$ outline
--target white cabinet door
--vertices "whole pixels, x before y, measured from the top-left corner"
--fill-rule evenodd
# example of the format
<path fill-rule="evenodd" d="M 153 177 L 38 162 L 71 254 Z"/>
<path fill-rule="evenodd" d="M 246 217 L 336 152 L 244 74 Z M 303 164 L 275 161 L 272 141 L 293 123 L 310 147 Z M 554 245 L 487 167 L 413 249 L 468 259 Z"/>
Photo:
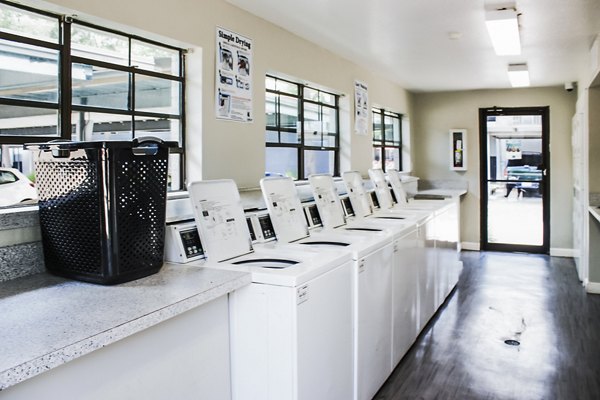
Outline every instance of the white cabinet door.
<path fill-rule="evenodd" d="M 391 316 L 391 306 L 392 294 L 391 289 L 393 245 L 391 243 L 359 260 L 359 265 L 355 266 L 357 270 L 356 307 L 357 314 L 356 361 L 355 375 L 356 383 L 356 400 L 371 400 L 391 372 L 391 333 L 392 329 Z"/>
<path fill-rule="evenodd" d="M 436 284 L 437 278 L 436 274 L 437 264 L 437 255 L 435 243 L 435 219 L 431 219 L 419 227 L 418 241 L 419 275 L 419 284 L 418 288 L 419 294 L 419 332 L 423 329 L 436 310 L 436 306 L 437 288 Z"/>
<path fill-rule="evenodd" d="M 333 399 L 351 399 L 353 395 L 353 358 L 352 353 L 353 343 L 352 294 L 352 269 L 353 263 L 349 262 L 297 288 L 295 301 L 297 309 L 298 367 L 298 400 Z"/>
<path fill-rule="evenodd" d="M 178 316 L 53 369 L 3 391 L 0 396 L 4 400 L 60 399 L 97 400 L 116 399 L 136 399 L 153 400 L 176 399 L 198 399 L 231 400 L 230 380 L 228 303 L 226 295 L 202 306 L 186 312 Z"/>
<path fill-rule="evenodd" d="M 392 292 L 393 299 L 392 308 L 393 329 L 392 334 L 392 370 L 396 366 L 418 336 L 419 327 L 418 306 L 418 271 L 419 267 L 418 250 L 418 233 L 415 226 L 415 230 L 396 240 L 394 246 L 394 263 L 392 283 L 393 283 Z"/>

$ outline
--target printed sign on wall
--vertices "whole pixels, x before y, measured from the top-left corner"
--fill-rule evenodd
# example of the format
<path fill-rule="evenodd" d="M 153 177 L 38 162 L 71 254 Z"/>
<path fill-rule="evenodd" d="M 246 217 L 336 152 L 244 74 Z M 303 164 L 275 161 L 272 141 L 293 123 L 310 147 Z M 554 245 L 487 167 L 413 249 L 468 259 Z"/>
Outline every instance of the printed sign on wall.
<path fill-rule="evenodd" d="M 216 83 L 215 88 L 216 118 L 244 122 L 253 122 L 252 107 L 252 40 L 225 29 L 216 27 Z"/>
<path fill-rule="evenodd" d="M 368 103 L 368 93 L 366 84 L 355 80 L 355 132 L 360 135 L 367 135 L 368 131 L 368 118 L 369 114 Z"/>

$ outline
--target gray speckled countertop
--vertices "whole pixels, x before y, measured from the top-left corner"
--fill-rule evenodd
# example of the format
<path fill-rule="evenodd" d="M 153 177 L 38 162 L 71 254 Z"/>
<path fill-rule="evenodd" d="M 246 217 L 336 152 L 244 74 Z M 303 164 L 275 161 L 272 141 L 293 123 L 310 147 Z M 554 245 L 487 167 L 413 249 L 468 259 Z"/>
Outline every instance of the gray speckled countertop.
<path fill-rule="evenodd" d="M 50 369 L 138 332 L 226 294 L 251 282 L 250 274 L 238 272 L 171 264 L 165 264 L 159 273 L 128 283 L 112 286 L 101 286 L 64 279 L 43 273 L 0 283 L 0 391 Z"/>

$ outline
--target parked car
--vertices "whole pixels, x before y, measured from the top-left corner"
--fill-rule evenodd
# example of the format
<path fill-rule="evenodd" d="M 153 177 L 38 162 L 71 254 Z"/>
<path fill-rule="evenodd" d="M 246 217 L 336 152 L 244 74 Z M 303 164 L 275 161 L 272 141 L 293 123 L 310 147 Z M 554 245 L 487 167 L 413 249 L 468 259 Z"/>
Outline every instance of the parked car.
<path fill-rule="evenodd" d="M 540 167 L 542 163 L 541 153 L 530 152 L 530 153 L 524 152 L 522 158 L 519 159 L 509 160 L 505 172 L 505 179 L 512 181 L 523 181 L 525 182 L 513 183 L 512 182 L 506 184 L 507 191 L 506 196 L 507 197 L 513 189 L 517 189 L 519 193 L 525 196 L 537 196 L 541 195 L 541 191 L 539 183 L 542 179 L 542 171 Z"/>
<path fill-rule="evenodd" d="M 38 195 L 34 185 L 29 178 L 18 170 L 13 168 L 0 168 L 0 206 L 8 206 L 18 204 L 27 201 L 38 201 Z"/>

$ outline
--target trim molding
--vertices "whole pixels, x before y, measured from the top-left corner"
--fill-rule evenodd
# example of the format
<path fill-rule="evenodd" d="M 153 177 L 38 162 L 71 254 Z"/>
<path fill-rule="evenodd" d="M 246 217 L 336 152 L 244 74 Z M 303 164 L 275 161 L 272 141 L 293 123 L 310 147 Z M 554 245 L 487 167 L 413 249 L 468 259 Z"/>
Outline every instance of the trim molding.
<path fill-rule="evenodd" d="M 568 257 L 572 258 L 575 257 L 575 249 L 565 248 L 550 248 L 550 256 L 561 257 Z"/>
<path fill-rule="evenodd" d="M 479 251 L 480 251 L 480 243 L 474 242 L 461 242 L 461 246 L 462 250 Z"/>
<path fill-rule="evenodd" d="M 586 286 L 586 292 L 592 294 L 600 294 L 600 283 L 598 282 L 588 282 Z"/>

